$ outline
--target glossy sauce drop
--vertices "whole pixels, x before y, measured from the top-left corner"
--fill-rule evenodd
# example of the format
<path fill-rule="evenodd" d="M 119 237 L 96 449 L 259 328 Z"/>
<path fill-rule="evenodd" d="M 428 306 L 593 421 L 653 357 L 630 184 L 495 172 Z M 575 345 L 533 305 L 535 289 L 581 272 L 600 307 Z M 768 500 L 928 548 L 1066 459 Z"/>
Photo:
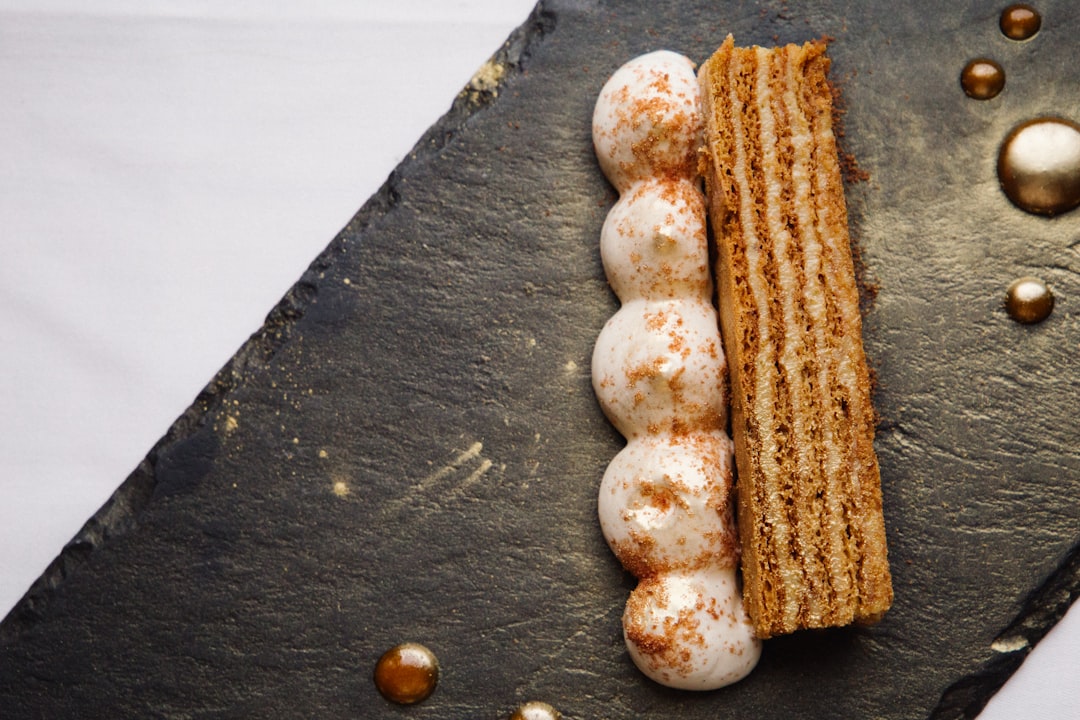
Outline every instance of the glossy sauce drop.
<path fill-rule="evenodd" d="M 988 100 L 998 95 L 1004 87 L 1005 81 L 1005 73 L 1002 67 L 995 61 L 984 58 L 980 58 L 971 61 L 965 66 L 961 74 L 961 85 L 964 91 L 969 97 L 980 100 Z"/>
<path fill-rule="evenodd" d="M 1011 318 L 1019 322 L 1028 324 L 1041 322 L 1051 314 L 1054 304 L 1054 297 L 1048 286 L 1040 279 L 1033 277 L 1022 277 L 1011 283 L 1007 290 L 1006 299 L 1006 309 Z"/>
<path fill-rule="evenodd" d="M 997 169 L 1000 184 L 1006 195 L 1017 207 L 1034 214 L 1052 216 L 1069 210 L 1080 204 L 1080 126 L 1073 122 L 1057 118 L 1039 118 L 1020 124 L 1006 136 L 999 152 Z"/>
<path fill-rule="evenodd" d="M 1000 16 L 999 27 L 1004 35 L 1013 40 L 1027 40 L 1034 36 L 1039 30 L 1041 26 L 1041 16 L 1039 12 L 1029 5 L 1023 4 L 1015 4 L 1006 8 Z"/>
<path fill-rule="evenodd" d="M 376 686 L 381 694 L 390 701 L 401 704 L 414 704 L 427 698 L 434 690 L 438 682 L 439 666 L 435 655 L 425 646 L 415 643 L 403 643 L 392 648 L 382 655 L 375 668 L 374 679 Z"/>
<path fill-rule="evenodd" d="M 537 701 L 533 701 L 524 704 L 518 708 L 510 718 L 510 720 L 559 720 L 563 717 L 557 710 L 547 703 Z"/>

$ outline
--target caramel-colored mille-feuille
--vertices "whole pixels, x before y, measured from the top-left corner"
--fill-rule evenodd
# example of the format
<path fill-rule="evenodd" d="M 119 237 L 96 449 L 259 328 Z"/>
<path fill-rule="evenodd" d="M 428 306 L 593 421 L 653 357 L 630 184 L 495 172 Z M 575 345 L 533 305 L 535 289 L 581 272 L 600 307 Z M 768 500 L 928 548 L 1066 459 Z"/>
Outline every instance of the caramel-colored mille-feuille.
<path fill-rule="evenodd" d="M 878 463 L 873 448 L 875 416 L 871 403 L 871 383 L 862 343 L 859 300 L 850 245 L 842 180 L 832 121 L 832 97 L 823 42 L 773 48 L 736 48 L 730 37 L 699 70 L 706 133 L 702 167 L 717 250 L 716 279 L 723 340 L 730 370 L 733 433 L 737 470 L 737 508 L 745 602 L 759 638 L 805 629 L 877 621 L 891 604 L 892 590 L 887 558 Z"/>

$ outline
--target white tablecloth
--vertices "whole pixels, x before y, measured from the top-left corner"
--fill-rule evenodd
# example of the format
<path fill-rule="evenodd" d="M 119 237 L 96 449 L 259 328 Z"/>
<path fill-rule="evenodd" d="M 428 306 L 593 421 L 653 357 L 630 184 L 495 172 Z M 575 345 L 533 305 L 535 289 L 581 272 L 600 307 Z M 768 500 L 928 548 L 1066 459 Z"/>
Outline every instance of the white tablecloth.
<path fill-rule="evenodd" d="M 320 0 L 306 3 L 114 0 L 0 0 L 0 338 L 0 402 L 0 616 L 6 613 L 88 517 L 101 505 L 316 256 L 453 100 L 457 92 L 531 10 L 534 0 Z M 990 720 L 1070 716 L 1080 696 L 1080 618 L 1076 612 L 1052 634 L 983 715 Z"/>

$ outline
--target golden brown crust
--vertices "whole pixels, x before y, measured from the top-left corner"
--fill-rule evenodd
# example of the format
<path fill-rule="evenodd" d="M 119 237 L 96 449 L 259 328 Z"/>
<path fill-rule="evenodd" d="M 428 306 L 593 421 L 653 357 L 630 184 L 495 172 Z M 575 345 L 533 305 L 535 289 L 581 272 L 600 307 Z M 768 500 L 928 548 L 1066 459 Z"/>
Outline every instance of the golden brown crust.
<path fill-rule="evenodd" d="M 878 620 L 892 602 L 892 591 L 886 553 L 879 473 L 873 446 L 874 420 L 841 176 L 832 124 L 832 95 L 827 80 L 829 62 L 822 42 L 771 49 L 735 48 L 731 37 L 700 69 L 706 131 L 701 167 L 706 183 L 710 216 L 717 245 L 717 292 L 724 345 L 731 374 L 732 422 L 738 478 L 738 513 L 745 601 L 760 638 L 804 629 Z"/>

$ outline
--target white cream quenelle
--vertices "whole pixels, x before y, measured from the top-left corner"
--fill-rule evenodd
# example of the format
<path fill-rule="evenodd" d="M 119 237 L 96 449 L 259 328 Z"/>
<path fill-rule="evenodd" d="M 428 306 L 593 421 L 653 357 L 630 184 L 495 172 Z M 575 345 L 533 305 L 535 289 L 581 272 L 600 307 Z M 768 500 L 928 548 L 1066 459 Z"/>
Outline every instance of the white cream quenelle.
<path fill-rule="evenodd" d="M 626 604 L 622 625 L 629 654 L 642 672 L 661 684 L 682 689 L 709 690 L 738 681 L 754 668 L 761 650 L 745 612 L 737 582 L 738 548 L 732 509 L 732 444 L 727 434 L 726 366 L 714 307 L 705 220 L 705 205 L 697 169 L 702 126 L 698 85 L 690 59 L 668 50 L 636 57 L 617 71 L 602 88 L 593 117 L 593 141 L 601 168 L 620 194 L 601 231 L 601 253 L 608 281 L 623 304 L 600 333 L 592 358 L 592 381 L 602 409 L 628 443 L 607 468 L 600 488 L 599 513 L 603 533 L 616 556 L 640 581 Z"/>

